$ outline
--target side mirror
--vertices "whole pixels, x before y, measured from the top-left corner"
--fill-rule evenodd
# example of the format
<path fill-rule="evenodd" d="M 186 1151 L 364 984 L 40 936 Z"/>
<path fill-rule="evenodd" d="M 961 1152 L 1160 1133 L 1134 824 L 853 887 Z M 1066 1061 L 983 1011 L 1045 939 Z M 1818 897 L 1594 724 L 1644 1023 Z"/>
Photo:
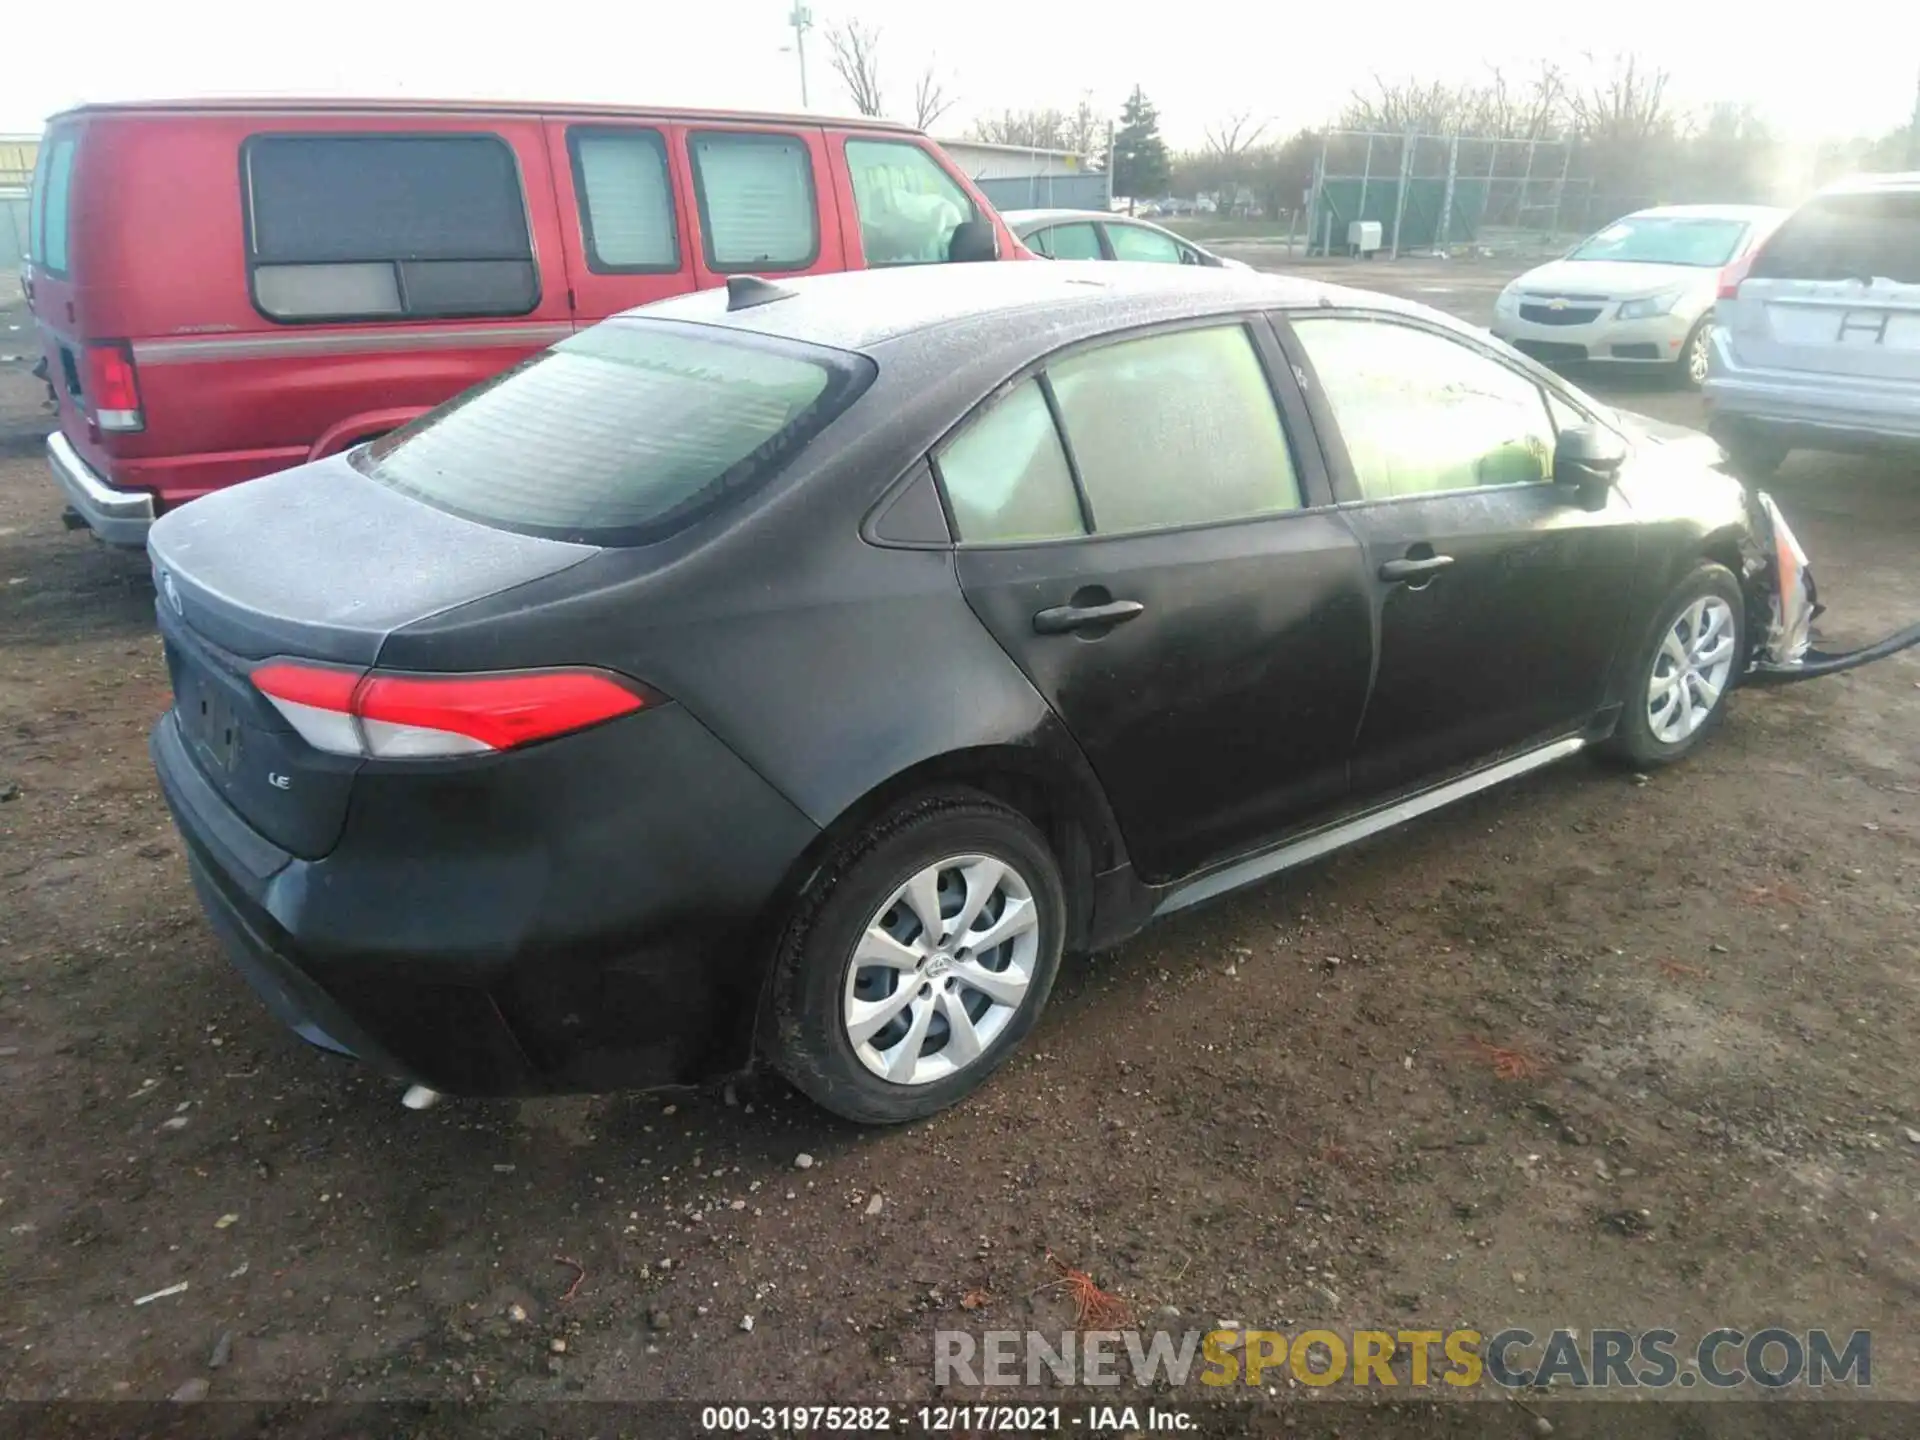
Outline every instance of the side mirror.
<path fill-rule="evenodd" d="M 950 263 L 964 263 L 999 260 L 1000 256 L 998 236 L 991 222 L 982 218 L 960 222 L 950 236 L 948 259 Z"/>
<path fill-rule="evenodd" d="M 1623 439 L 1612 431 L 1599 425 L 1580 425 L 1561 431 L 1557 437 L 1553 462 L 1553 480 L 1556 485 L 1576 492 L 1584 505 L 1592 511 L 1604 508 L 1608 493 L 1627 457 L 1627 448 Z"/>

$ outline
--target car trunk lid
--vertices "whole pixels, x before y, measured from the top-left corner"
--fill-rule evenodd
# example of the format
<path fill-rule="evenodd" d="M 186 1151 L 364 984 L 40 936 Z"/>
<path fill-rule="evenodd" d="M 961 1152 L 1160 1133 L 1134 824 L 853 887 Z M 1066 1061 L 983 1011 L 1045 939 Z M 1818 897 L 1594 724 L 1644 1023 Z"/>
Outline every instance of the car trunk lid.
<path fill-rule="evenodd" d="M 158 520 L 149 539 L 160 624 L 175 696 L 174 717 L 196 765 L 249 825 L 275 844 L 308 858 L 327 852 L 338 838 L 359 758 L 325 754 L 309 745 L 247 678 L 258 663 L 277 656 L 368 669 L 395 628 L 558 572 L 597 553 L 593 547 L 491 529 L 415 501 L 360 474 L 344 457 L 334 457 L 203 498 Z"/>

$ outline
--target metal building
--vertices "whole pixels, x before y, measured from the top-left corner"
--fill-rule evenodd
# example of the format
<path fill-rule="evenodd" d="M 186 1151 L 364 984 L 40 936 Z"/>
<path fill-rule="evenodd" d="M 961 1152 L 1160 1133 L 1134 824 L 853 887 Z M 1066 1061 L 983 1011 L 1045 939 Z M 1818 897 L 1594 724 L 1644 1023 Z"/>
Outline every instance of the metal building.
<path fill-rule="evenodd" d="M 937 142 L 998 209 L 1071 208 L 1103 211 L 1109 208 L 1110 188 L 1108 175 L 1098 162 L 1071 151 L 997 144 L 965 139 L 942 139 Z"/>

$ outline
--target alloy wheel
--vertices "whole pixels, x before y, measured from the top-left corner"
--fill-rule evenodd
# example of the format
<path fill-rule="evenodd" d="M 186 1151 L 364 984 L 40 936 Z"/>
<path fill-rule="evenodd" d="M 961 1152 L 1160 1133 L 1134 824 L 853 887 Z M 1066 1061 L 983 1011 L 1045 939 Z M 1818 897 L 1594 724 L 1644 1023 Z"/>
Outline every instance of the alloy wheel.
<path fill-rule="evenodd" d="M 1735 627 L 1732 607 L 1718 594 L 1697 598 L 1680 611 L 1656 652 L 1648 685 L 1647 710 L 1649 729 L 1659 742 L 1669 745 L 1679 744 L 1700 728 L 1713 713 L 1731 676 L 1735 657 Z"/>
<path fill-rule="evenodd" d="M 977 1062 L 1014 1017 L 1028 993 L 1039 949 L 1040 918 L 1031 883 L 1013 866 L 989 855 L 956 855 L 923 867 L 898 887 L 869 919 L 848 962 L 842 1014 L 846 1036 L 859 1060 L 873 1074 L 899 1085 L 918 1086 L 944 1079 Z"/>
<path fill-rule="evenodd" d="M 1708 377 L 1711 336 L 1710 327 L 1702 323 L 1696 330 L 1689 344 L 1685 362 L 1687 378 L 1694 387 L 1702 386 Z"/>

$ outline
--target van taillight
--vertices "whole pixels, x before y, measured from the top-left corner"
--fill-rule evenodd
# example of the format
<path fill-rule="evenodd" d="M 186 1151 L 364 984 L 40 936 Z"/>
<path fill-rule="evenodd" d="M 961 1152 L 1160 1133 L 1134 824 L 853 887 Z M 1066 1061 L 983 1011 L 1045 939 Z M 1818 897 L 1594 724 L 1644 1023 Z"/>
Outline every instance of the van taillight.
<path fill-rule="evenodd" d="M 126 341 L 89 343 L 84 350 L 84 396 L 95 423 L 102 432 L 136 432 L 144 429 L 144 419 L 131 347 Z"/>
<path fill-rule="evenodd" d="M 1740 286 L 1747 276 L 1760 250 L 1755 249 L 1727 266 L 1721 273 L 1717 295 L 1719 301 L 1728 301 L 1737 299 Z"/>
<path fill-rule="evenodd" d="M 643 709 L 649 697 L 631 682 L 599 670 L 565 669 L 469 674 L 407 674 L 353 669 L 277 658 L 253 669 L 250 679 L 309 744 L 328 753 L 376 758 L 441 758 L 503 751 L 577 731 Z"/>

